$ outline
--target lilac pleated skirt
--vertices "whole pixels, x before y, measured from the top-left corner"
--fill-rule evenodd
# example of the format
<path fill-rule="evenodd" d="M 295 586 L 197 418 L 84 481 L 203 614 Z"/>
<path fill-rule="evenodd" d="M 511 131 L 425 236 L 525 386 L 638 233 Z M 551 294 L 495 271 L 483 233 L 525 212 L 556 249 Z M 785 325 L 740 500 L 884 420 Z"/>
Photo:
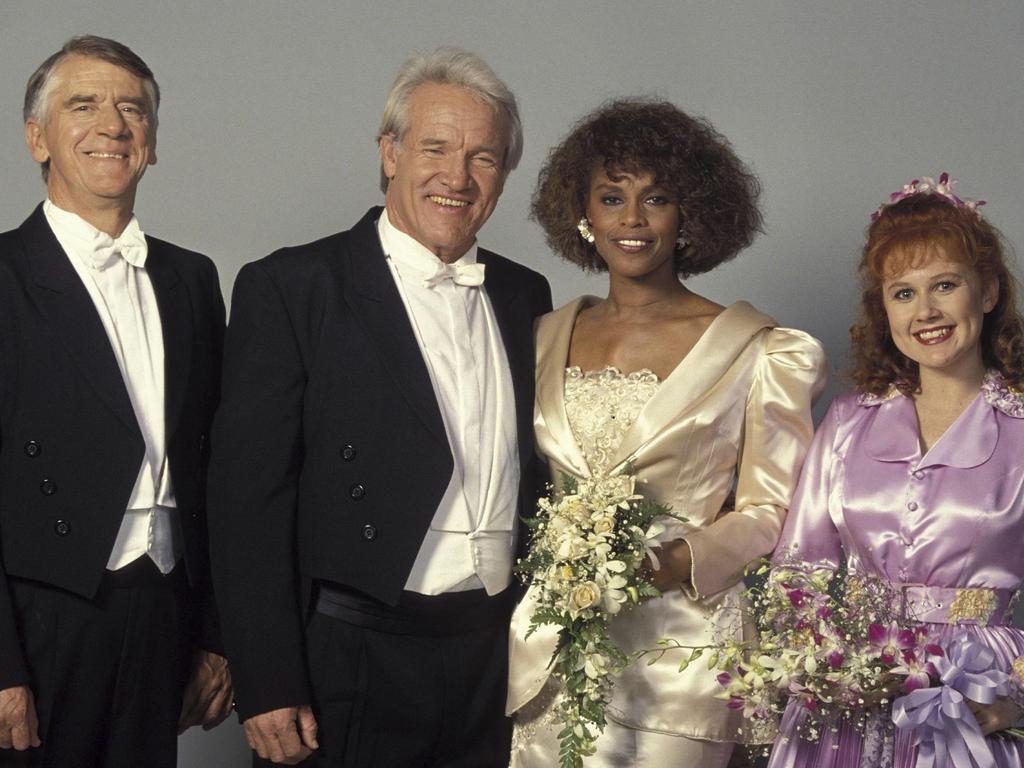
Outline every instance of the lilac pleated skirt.
<path fill-rule="evenodd" d="M 791 703 L 784 714 L 767 768 L 917 768 L 917 751 L 913 732 L 892 727 L 888 708 L 870 718 L 866 728 L 860 730 L 841 718 L 832 728 L 824 727 L 818 742 L 812 743 L 801 739 L 799 726 L 809 713 L 798 704 Z M 1009 670 L 1013 661 L 1024 654 L 1024 636 L 1019 629 L 1003 626 L 985 627 L 981 626 L 953 627 L 946 625 L 932 625 L 940 641 L 954 631 L 966 629 L 994 651 L 1000 669 Z M 995 737 L 985 739 L 999 768 L 1024 768 L 1024 741 Z"/>

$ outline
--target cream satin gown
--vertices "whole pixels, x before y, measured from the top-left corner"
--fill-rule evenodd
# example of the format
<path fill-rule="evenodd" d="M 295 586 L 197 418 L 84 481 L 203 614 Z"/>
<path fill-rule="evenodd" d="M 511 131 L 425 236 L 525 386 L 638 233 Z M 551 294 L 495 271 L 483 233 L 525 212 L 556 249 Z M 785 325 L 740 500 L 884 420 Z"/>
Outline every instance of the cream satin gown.
<path fill-rule="evenodd" d="M 690 645 L 710 644 L 744 632 L 738 611 L 744 565 L 773 549 L 812 434 L 811 403 L 824 385 L 824 355 L 820 343 L 801 331 L 775 327 L 775 322 L 745 302 L 736 302 L 717 316 L 684 360 L 661 382 L 649 371 L 624 376 L 613 369 L 586 373 L 566 367 L 576 314 L 599 300 L 586 295 L 543 317 L 538 324 L 535 436 L 539 453 L 547 459 L 554 484 L 563 472 L 578 477 L 618 471 L 631 462 L 642 494 L 672 506 L 687 522 L 673 524 L 664 539 L 685 538 L 693 554 L 691 582 L 614 619 L 611 635 L 626 652 L 655 647 L 660 638 L 673 638 Z M 619 678 L 608 712 L 609 726 L 598 742 L 598 754 L 586 760 L 588 768 L 619 766 L 725 766 L 739 730 L 740 714 L 713 697 L 721 688 L 703 663 L 678 673 L 679 659 L 670 655 L 655 665 L 631 664 Z M 529 592 L 513 616 L 510 644 L 510 679 L 507 712 L 517 714 L 511 765 L 521 768 L 545 768 L 558 765 L 558 744 L 551 710 L 558 693 L 546 669 L 555 645 L 555 627 L 542 627 L 526 640 L 533 599 Z M 721 511 L 735 485 L 735 510 Z"/>

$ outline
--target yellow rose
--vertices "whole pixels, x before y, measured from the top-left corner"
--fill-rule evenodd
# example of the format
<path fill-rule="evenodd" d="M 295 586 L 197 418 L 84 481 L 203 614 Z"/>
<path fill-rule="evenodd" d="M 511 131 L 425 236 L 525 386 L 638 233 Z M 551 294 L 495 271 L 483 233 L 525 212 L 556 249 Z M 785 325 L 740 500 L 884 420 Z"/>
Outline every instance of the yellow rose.
<path fill-rule="evenodd" d="M 593 523 L 593 530 L 595 534 L 602 534 L 609 533 L 614 529 L 615 525 L 614 519 L 610 516 L 601 516 Z"/>
<path fill-rule="evenodd" d="M 600 590 L 597 584 L 592 581 L 589 581 L 574 587 L 570 595 L 570 607 L 573 612 L 577 613 L 596 604 L 600 598 Z"/>
<path fill-rule="evenodd" d="M 587 507 L 579 497 L 575 496 L 565 498 L 563 505 L 563 513 L 565 517 L 571 520 L 577 520 L 587 515 L 588 511 Z"/>

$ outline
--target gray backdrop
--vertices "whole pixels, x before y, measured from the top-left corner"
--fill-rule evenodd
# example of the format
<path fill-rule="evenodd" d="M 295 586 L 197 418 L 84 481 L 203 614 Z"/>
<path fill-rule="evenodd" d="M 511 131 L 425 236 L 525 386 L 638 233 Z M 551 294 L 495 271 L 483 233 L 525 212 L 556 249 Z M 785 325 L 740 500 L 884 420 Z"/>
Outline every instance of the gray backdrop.
<path fill-rule="evenodd" d="M 761 176 L 765 187 L 766 234 L 738 259 L 690 286 L 722 304 L 744 297 L 783 323 L 806 329 L 824 341 L 834 371 L 842 370 L 856 292 L 854 268 L 869 215 L 887 194 L 915 176 L 949 171 L 963 179 L 959 192 L 991 201 L 984 212 L 1019 247 L 1024 241 L 1020 199 L 1024 166 L 1020 127 L 1024 125 L 1023 0 L 750 0 L 648 0 L 644 2 L 397 2 L 131 0 L 0 0 L 0 230 L 18 226 L 45 192 L 23 143 L 20 113 L 25 80 L 37 64 L 72 34 L 87 32 L 113 37 L 133 47 L 153 67 L 164 93 L 157 157 L 142 186 L 137 208 L 144 230 L 214 257 L 227 295 L 238 267 L 281 246 L 310 240 L 350 226 L 371 205 L 379 202 L 374 136 L 385 94 L 401 61 L 409 52 L 454 43 L 481 53 L 520 97 L 526 134 L 526 151 L 481 239 L 485 245 L 543 271 L 551 279 L 557 305 L 584 291 L 603 295 L 604 283 L 552 258 L 526 212 L 539 164 L 572 121 L 608 97 L 639 94 L 659 95 L 711 120 Z M 183 738 L 180 765 L 195 768 L 246 766 L 247 754 L 239 727 L 231 723 L 208 735 L 194 730 Z M 843 384 L 837 374 L 818 410 Z"/>

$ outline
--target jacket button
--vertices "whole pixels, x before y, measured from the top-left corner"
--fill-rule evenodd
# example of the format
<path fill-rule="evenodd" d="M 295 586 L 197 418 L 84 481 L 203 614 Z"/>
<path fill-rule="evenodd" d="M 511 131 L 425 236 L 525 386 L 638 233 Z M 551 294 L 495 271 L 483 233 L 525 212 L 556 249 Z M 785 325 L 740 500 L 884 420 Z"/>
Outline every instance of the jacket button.
<path fill-rule="evenodd" d="M 366 493 L 365 487 L 360 483 L 352 485 L 349 492 L 350 498 L 357 501 L 363 499 Z"/>
<path fill-rule="evenodd" d="M 54 530 L 57 535 L 63 537 L 69 535 L 71 528 L 70 523 L 64 520 L 57 520 L 54 524 Z"/>
<path fill-rule="evenodd" d="M 374 525 L 370 524 L 367 524 L 363 526 L 361 533 L 364 540 L 368 541 L 372 541 L 376 539 L 378 531 Z"/>
<path fill-rule="evenodd" d="M 42 446 L 37 442 L 33 440 L 30 440 L 24 444 L 24 451 L 26 455 L 32 458 L 39 456 L 42 452 Z"/>
<path fill-rule="evenodd" d="M 343 460 L 347 462 L 353 461 L 357 454 L 356 448 L 349 443 L 341 448 L 340 454 Z"/>
<path fill-rule="evenodd" d="M 57 491 L 57 486 L 55 482 L 48 478 L 44 478 L 40 484 L 40 490 L 43 495 L 48 496 L 53 496 Z"/>

